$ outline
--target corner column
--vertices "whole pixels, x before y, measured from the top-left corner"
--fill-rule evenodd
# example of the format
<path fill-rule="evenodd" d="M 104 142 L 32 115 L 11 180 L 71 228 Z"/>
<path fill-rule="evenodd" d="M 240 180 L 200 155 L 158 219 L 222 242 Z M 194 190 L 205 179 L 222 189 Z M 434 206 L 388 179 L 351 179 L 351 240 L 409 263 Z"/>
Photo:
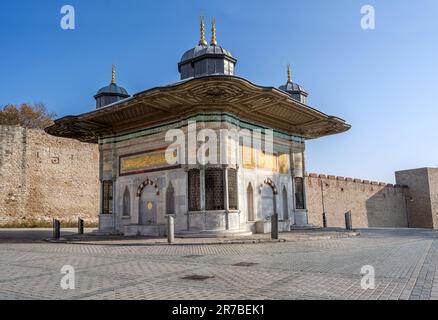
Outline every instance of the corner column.
<path fill-rule="evenodd" d="M 226 230 L 229 230 L 229 201 L 228 182 L 228 166 L 225 166 L 224 169 L 224 202 L 225 218 L 225 222 Z"/>
<path fill-rule="evenodd" d="M 200 207 L 201 211 L 205 211 L 206 206 L 205 189 L 205 168 L 203 165 L 200 169 Z"/>

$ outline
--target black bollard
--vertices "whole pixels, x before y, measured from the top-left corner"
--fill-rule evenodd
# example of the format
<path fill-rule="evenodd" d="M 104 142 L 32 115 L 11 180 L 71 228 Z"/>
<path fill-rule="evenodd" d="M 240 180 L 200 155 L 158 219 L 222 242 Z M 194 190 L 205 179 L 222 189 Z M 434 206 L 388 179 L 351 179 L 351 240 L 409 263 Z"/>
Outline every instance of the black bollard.
<path fill-rule="evenodd" d="M 60 237 L 60 233 L 61 225 L 59 220 L 55 219 L 53 219 L 53 238 L 55 239 L 59 239 Z"/>
<path fill-rule="evenodd" d="M 78 234 L 83 235 L 84 233 L 84 220 L 80 218 L 78 218 Z"/>
<path fill-rule="evenodd" d="M 278 214 L 276 213 L 272 215 L 271 220 L 271 239 L 278 239 Z"/>

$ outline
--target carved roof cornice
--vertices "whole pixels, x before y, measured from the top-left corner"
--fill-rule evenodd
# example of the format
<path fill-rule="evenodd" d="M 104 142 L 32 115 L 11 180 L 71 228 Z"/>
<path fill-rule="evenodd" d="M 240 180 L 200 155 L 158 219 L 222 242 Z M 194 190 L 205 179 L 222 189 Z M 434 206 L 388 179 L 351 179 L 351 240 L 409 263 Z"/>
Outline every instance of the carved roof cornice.
<path fill-rule="evenodd" d="M 267 87 L 256 85 L 241 77 L 221 75 L 214 75 L 188 79 L 171 85 L 149 89 L 138 93 L 131 97 L 96 110 L 75 116 L 67 116 L 57 120 L 53 126 L 46 128 L 47 133 L 57 136 L 77 139 L 86 142 L 96 143 L 100 137 L 177 120 L 198 112 L 227 112 L 253 123 L 310 139 L 343 132 L 348 130 L 351 126 L 338 117 L 329 116 L 313 108 L 291 98 L 287 93 L 273 87 Z"/>

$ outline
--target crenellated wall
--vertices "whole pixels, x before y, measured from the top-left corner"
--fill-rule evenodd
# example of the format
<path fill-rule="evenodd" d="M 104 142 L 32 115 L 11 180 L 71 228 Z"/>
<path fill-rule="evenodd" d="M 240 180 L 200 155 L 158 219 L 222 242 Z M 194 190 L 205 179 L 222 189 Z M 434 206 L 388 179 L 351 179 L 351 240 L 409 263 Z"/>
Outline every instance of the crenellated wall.
<path fill-rule="evenodd" d="M 408 189 L 401 186 L 372 181 L 341 177 L 330 175 L 321 175 L 310 173 L 305 177 L 307 205 L 308 209 L 309 223 L 318 226 L 323 226 L 323 221 L 322 216 L 324 203 L 328 227 L 345 227 L 345 212 L 351 210 L 353 223 L 353 228 L 380 227 L 407 227 L 407 215 L 406 204 L 408 193 Z"/>
<path fill-rule="evenodd" d="M 97 222 L 99 206 L 98 148 L 96 145 L 81 143 L 74 140 L 59 138 L 48 135 L 43 130 L 28 129 L 17 126 L 8 126 L 0 125 L 0 225 L 37 221 L 50 221 L 54 218 L 58 218 L 64 221 L 76 221 L 78 217 L 83 217 L 88 222 Z"/>
<path fill-rule="evenodd" d="M 52 218 L 58 218 L 64 221 L 76 221 L 79 216 L 90 222 L 98 222 L 100 196 L 99 175 L 99 151 L 96 145 L 81 143 L 75 140 L 53 137 L 40 130 L 28 129 L 16 126 L 0 126 L 0 226 L 7 224 L 40 221 L 50 222 Z M 308 223 L 322 227 L 323 201 L 329 227 L 345 227 L 344 213 L 351 209 L 353 218 L 353 227 L 409 227 L 415 227 L 438 228 L 438 168 L 425 168 L 396 172 L 397 181 L 408 187 L 357 179 L 313 174 L 305 175 L 306 197 L 308 212 Z M 251 180 L 248 174 L 239 188 L 239 200 L 241 208 L 245 210 L 246 206 L 244 198 L 249 182 L 254 183 L 255 197 L 259 196 L 256 187 L 261 183 Z M 288 186 L 289 179 L 276 181 L 282 191 L 282 185 Z M 295 166 L 301 163 L 294 156 L 294 170 L 298 172 L 303 169 Z M 138 150 L 144 150 L 155 146 L 148 144 L 147 146 L 137 145 Z M 293 196 L 289 186 L 288 192 L 290 207 L 293 202 Z M 278 210 L 282 212 L 283 200 L 279 198 Z M 185 198 L 177 193 L 178 201 L 184 204 Z M 180 182 L 173 177 L 177 189 Z M 116 210 L 120 210 L 121 203 L 117 203 Z M 126 177 L 120 177 L 120 184 Z M 186 184 L 183 178 L 180 183 Z M 292 217 L 298 218 L 295 213 Z M 103 171 L 107 170 L 104 165 Z"/>

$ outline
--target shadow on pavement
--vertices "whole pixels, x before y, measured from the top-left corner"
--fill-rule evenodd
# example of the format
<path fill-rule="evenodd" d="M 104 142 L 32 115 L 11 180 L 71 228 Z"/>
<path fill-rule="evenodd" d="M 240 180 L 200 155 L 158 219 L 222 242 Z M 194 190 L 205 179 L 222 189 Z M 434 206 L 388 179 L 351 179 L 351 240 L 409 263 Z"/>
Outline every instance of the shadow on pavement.
<path fill-rule="evenodd" d="M 372 237 L 398 237 L 403 238 L 401 237 L 430 238 L 438 238 L 438 230 L 431 229 L 409 228 L 411 229 L 405 228 L 365 228 L 363 229 L 357 229 L 363 236 Z"/>
<path fill-rule="evenodd" d="M 45 239 L 51 238 L 53 234 L 51 228 L 43 229 L 44 228 L 32 229 L 0 229 L 0 243 L 27 243 L 44 242 L 44 238 Z M 66 236 L 70 235 L 77 234 L 77 229 L 73 228 L 69 228 L 61 230 L 61 236 Z M 88 232 L 92 231 L 94 229 L 90 229 L 85 231 Z"/>

